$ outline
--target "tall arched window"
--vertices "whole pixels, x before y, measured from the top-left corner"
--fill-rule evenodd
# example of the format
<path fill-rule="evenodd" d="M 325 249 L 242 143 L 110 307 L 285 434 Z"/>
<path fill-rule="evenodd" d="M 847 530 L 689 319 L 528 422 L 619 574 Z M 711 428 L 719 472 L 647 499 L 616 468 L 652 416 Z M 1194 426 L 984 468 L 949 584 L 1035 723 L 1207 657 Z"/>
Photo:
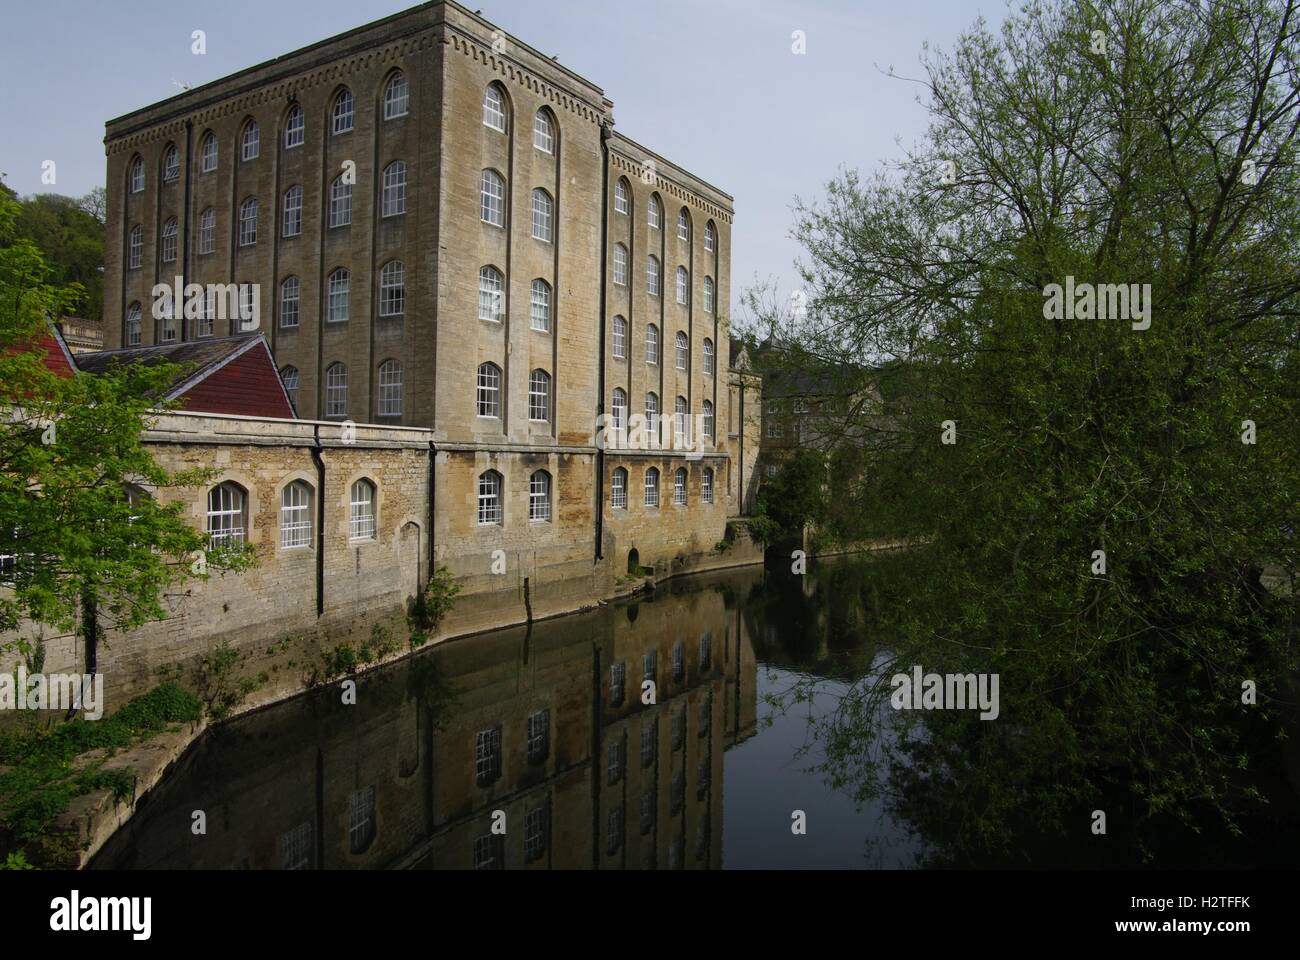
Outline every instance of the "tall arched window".
<path fill-rule="evenodd" d="M 614 388 L 611 407 L 613 424 L 613 429 L 620 432 L 626 428 L 627 422 L 628 401 L 626 392 L 621 388 Z"/>
<path fill-rule="evenodd" d="M 538 188 L 532 191 L 532 238 L 549 243 L 553 241 L 553 199 L 546 190 Z"/>
<path fill-rule="evenodd" d="M 340 175 L 332 181 L 330 189 L 329 214 L 328 223 L 330 228 L 345 226 L 351 223 L 353 185 L 345 180 L 344 175 Z"/>
<path fill-rule="evenodd" d="M 384 120 L 391 120 L 404 116 L 408 113 L 409 103 L 409 85 L 403 73 L 398 71 L 391 76 L 385 88 L 384 101 Z"/>
<path fill-rule="evenodd" d="M 163 225 L 161 237 L 161 260 L 165 263 L 175 262 L 177 258 L 177 219 L 169 218 Z"/>
<path fill-rule="evenodd" d="M 623 360 L 626 356 L 627 332 L 627 321 L 620 314 L 613 318 L 612 333 L 612 351 L 615 358 Z"/>
<path fill-rule="evenodd" d="M 287 238 L 299 236 L 302 230 L 303 188 L 299 185 L 294 185 L 285 192 L 284 197 L 282 224 L 282 237 Z"/>
<path fill-rule="evenodd" d="M 701 499 L 704 504 L 712 504 L 714 501 L 713 489 L 714 473 L 712 469 L 707 467 L 703 469 L 701 476 Z"/>
<path fill-rule="evenodd" d="M 624 467 L 617 467 L 613 472 L 611 486 L 611 506 L 616 509 L 627 509 L 628 472 Z"/>
<path fill-rule="evenodd" d="M 714 375 L 715 369 L 714 346 L 713 341 L 709 338 L 705 338 L 703 344 L 703 371 L 705 375 L 710 376 Z"/>
<path fill-rule="evenodd" d="M 237 484 L 227 481 L 209 489 L 206 523 L 209 542 L 212 547 L 244 545 L 246 538 L 246 502 L 245 491 Z"/>
<path fill-rule="evenodd" d="M 550 421 L 550 411 L 551 377 L 547 372 L 541 369 L 535 369 L 530 372 L 529 383 L 529 396 L 528 400 L 529 420 L 534 421 Z"/>
<path fill-rule="evenodd" d="M 654 255 L 650 255 L 647 259 L 646 281 L 647 293 L 651 296 L 660 296 L 660 265 L 658 260 Z"/>
<path fill-rule="evenodd" d="M 687 209 L 684 206 L 679 212 L 677 231 L 678 239 L 682 241 L 690 241 L 690 221 Z"/>
<path fill-rule="evenodd" d="M 132 161 L 130 166 L 129 183 L 129 189 L 131 193 L 136 193 L 143 192 L 145 185 L 145 167 L 143 159 L 137 155 Z"/>
<path fill-rule="evenodd" d="M 550 332 L 551 326 L 551 287 L 545 280 L 539 278 L 532 280 L 531 289 L 531 300 L 530 325 L 532 329 L 541 332 Z"/>
<path fill-rule="evenodd" d="M 679 395 L 675 400 L 674 419 L 674 442 L 679 447 L 686 443 L 689 438 L 688 415 L 688 407 L 686 399 Z"/>
<path fill-rule="evenodd" d="M 238 238 L 239 246 L 248 246 L 256 243 L 257 237 L 258 215 L 258 202 L 256 198 L 250 197 L 241 202 Z"/>
<path fill-rule="evenodd" d="M 295 104 L 290 109 L 286 117 L 284 136 L 284 148 L 289 149 L 301 146 L 305 140 L 305 114 L 301 105 Z"/>
<path fill-rule="evenodd" d="M 613 281 L 615 285 L 626 286 L 628 281 L 628 248 L 621 243 L 616 243 L 613 252 Z"/>
<path fill-rule="evenodd" d="M 631 192 L 629 184 L 625 178 L 619 178 L 615 185 L 614 202 L 614 208 L 616 213 L 624 215 L 628 215 L 630 212 L 631 201 L 630 200 Z"/>
<path fill-rule="evenodd" d="M 494 322 L 500 322 L 504 315 L 504 278 L 500 271 L 489 264 L 480 268 L 479 279 L 479 319 Z"/>
<path fill-rule="evenodd" d="M 337 268 L 328 277 L 328 301 L 327 322 L 344 322 L 349 318 L 350 273 L 346 268 Z"/>
<path fill-rule="evenodd" d="M 538 470 L 531 473 L 529 487 L 529 522 L 549 522 L 552 516 L 551 503 L 551 476 L 546 470 Z"/>
<path fill-rule="evenodd" d="M 500 418 L 501 369 L 491 362 L 480 364 L 477 373 L 477 388 L 476 403 L 477 417 Z"/>
<path fill-rule="evenodd" d="M 689 354 L 689 345 L 687 335 L 683 332 L 679 331 L 676 335 L 675 340 L 675 365 L 678 370 L 686 370 L 688 366 Z"/>
<path fill-rule="evenodd" d="M 657 195 L 652 195 L 647 206 L 647 224 L 650 229 L 660 229 L 662 222 L 662 203 Z"/>
<path fill-rule="evenodd" d="M 495 226 L 504 226 L 504 210 L 505 188 L 504 180 L 501 175 L 494 170 L 486 169 L 481 172 L 481 220 Z"/>
<path fill-rule="evenodd" d="M 649 364 L 658 364 L 659 360 L 659 332 L 656 324 L 647 324 L 645 343 L 646 355 L 646 362 Z"/>
<path fill-rule="evenodd" d="M 289 276 L 282 281 L 280 289 L 280 316 L 279 323 L 281 328 L 295 328 L 299 326 L 300 286 L 299 277 Z"/>
<path fill-rule="evenodd" d="M 250 119 L 244 126 L 241 137 L 241 161 L 249 161 L 256 159 L 260 153 L 260 132 L 257 122 Z"/>
<path fill-rule="evenodd" d="M 218 143 L 215 134 L 210 131 L 203 138 L 200 151 L 201 157 L 201 171 L 207 173 L 215 171 L 218 165 Z"/>
<path fill-rule="evenodd" d="M 678 467 L 674 473 L 674 505 L 686 505 L 687 501 L 687 480 L 688 478 L 687 469 Z"/>
<path fill-rule="evenodd" d="M 142 267 L 143 237 L 143 230 L 141 225 L 136 225 L 131 228 L 129 236 L 128 259 L 128 269 L 136 269 Z"/>
<path fill-rule="evenodd" d="M 379 315 L 386 318 L 401 317 L 404 312 L 404 263 L 399 260 L 391 260 L 381 268 Z"/>
<path fill-rule="evenodd" d="M 504 94 L 496 84 L 491 84 L 486 88 L 483 103 L 483 125 L 503 133 L 507 131 L 507 118 Z"/>
<path fill-rule="evenodd" d="M 350 508 L 349 539 L 355 541 L 375 538 L 377 529 L 376 519 L 375 490 L 374 484 L 367 479 L 363 478 L 353 482 L 350 493 Z"/>
<path fill-rule="evenodd" d="M 348 396 L 348 371 L 345 364 L 337 362 L 330 365 L 326 370 L 325 417 L 343 417 L 347 416 Z"/>
<path fill-rule="evenodd" d="M 706 225 L 704 240 L 704 246 L 705 252 L 714 253 L 716 249 L 716 230 L 713 222 L 709 221 Z"/>
<path fill-rule="evenodd" d="M 383 416 L 401 416 L 403 411 L 403 368 L 400 360 L 390 359 L 380 364 L 378 374 L 378 415 Z"/>
<path fill-rule="evenodd" d="M 383 171 L 382 190 L 381 217 L 389 217 L 404 214 L 406 210 L 406 188 L 407 168 L 404 161 L 396 160 L 388 165 Z"/>
<path fill-rule="evenodd" d="M 280 378 L 286 393 L 295 411 L 297 410 L 297 404 L 299 384 L 299 370 L 294 366 L 288 365 L 280 370 Z"/>
<path fill-rule="evenodd" d="M 688 299 L 689 277 L 688 273 L 684 266 L 679 266 L 676 271 L 676 300 L 678 304 L 685 305 Z"/>
<path fill-rule="evenodd" d="M 312 514 L 311 509 L 312 489 L 306 482 L 299 480 L 290 483 L 283 488 L 281 496 L 280 525 L 280 545 L 282 549 L 310 547 L 312 543 Z"/>
<path fill-rule="evenodd" d="M 702 406 L 702 428 L 705 439 L 712 441 L 714 437 L 714 410 L 712 402 L 708 400 L 704 400 Z"/>
<path fill-rule="evenodd" d="M 706 276 L 704 280 L 703 289 L 703 307 L 705 312 L 712 313 L 714 309 L 714 282 L 712 278 Z"/>
<path fill-rule="evenodd" d="M 141 332 L 142 308 L 140 302 L 134 302 L 128 306 L 126 314 L 126 325 L 124 341 L 127 346 L 133 346 L 141 344 Z"/>
<path fill-rule="evenodd" d="M 502 480 L 501 474 L 492 469 L 480 474 L 478 481 L 478 523 L 482 525 L 499 524 L 503 523 Z"/>
<path fill-rule="evenodd" d="M 352 92 L 344 87 L 335 97 L 332 109 L 332 135 L 339 135 L 351 131 L 354 126 L 354 102 Z"/>
<path fill-rule="evenodd" d="M 644 505 L 648 507 L 658 507 L 659 503 L 659 473 L 658 469 L 654 467 L 650 467 L 646 471 L 644 478 Z"/>
<path fill-rule="evenodd" d="M 540 110 L 535 114 L 533 130 L 533 143 L 535 148 L 548 155 L 554 153 L 554 124 L 548 112 L 544 110 Z"/>
<path fill-rule="evenodd" d="M 179 152 L 175 145 L 169 145 L 164 152 L 163 167 L 163 174 L 162 178 L 164 183 L 175 183 L 179 178 L 180 167 L 179 162 Z"/>
<path fill-rule="evenodd" d="M 646 429 L 651 443 L 657 444 L 659 439 L 659 400 L 657 394 L 653 392 L 647 392 L 645 399 L 645 411 Z"/>

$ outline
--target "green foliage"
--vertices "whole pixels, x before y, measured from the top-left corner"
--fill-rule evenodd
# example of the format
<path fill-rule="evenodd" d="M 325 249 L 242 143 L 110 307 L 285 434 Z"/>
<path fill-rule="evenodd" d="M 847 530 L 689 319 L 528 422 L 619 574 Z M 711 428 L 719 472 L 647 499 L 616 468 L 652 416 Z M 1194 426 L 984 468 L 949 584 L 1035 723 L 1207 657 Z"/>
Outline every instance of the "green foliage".
<path fill-rule="evenodd" d="M 410 615 L 413 631 L 427 638 L 428 634 L 436 630 L 444 618 L 454 606 L 455 600 L 461 589 L 450 570 L 445 565 L 437 568 L 429 580 L 427 587 L 417 595 Z"/>
<path fill-rule="evenodd" d="M 35 195 L 19 201 L 14 229 L 17 236 L 30 240 L 42 252 L 49 267 L 48 282 L 60 287 L 75 288 L 80 293 L 77 302 L 69 305 L 69 313 L 57 315 L 58 320 L 74 311 L 79 315 L 94 320 L 102 319 L 103 312 L 104 216 L 102 187 L 81 199 L 54 194 Z"/>
<path fill-rule="evenodd" d="M 214 721 L 222 720 L 266 680 L 237 676 L 241 657 L 226 639 L 200 658 L 196 672 L 196 681 L 208 717 Z"/>
<path fill-rule="evenodd" d="M 52 828 L 74 798 L 101 789 L 110 789 L 119 800 L 130 796 L 135 777 L 126 769 L 102 770 L 103 759 L 82 761 L 83 754 L 96 750 L 114 752 L 155 735 L 174 723 L 198 721 L 203 708 L 196 696 L 168 682 L 129 702 L 114 714 L 97 722 L 79 718 L 35 729 L 0 734 L 0 845 L 12 855 L 24 852 L 38 866 L 57 866 L 68 852 L 67 839 Z"/>
<path fill-rule="evenodd" d="M 802 448 L 796 450 L 780 467 L 776 476 L 766 480 L 759 490 L 749 528 L 751 536 L 756 542 L 770 546 L 784 541 L 801 540 L 806 527 L 820 523 L 826 514 L 827 506 L 825 457 L 816 449 Z"/>

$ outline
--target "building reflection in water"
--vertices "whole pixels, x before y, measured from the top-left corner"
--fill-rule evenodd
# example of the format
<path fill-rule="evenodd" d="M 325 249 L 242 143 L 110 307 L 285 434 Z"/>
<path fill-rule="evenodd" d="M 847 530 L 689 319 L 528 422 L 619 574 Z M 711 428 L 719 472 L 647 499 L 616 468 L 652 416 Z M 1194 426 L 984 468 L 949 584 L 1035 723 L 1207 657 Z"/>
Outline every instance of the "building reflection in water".
<path fill-rule="evenodd" d="M 93 868 L 601 868 L 719 868 L 722 862 L 723 752 L 756 733 L 757 703 L 753 631 L 742 600 L 764 575 L 752 567 L 666 583 L 654 598 L 447 643 L 359 680 L 356 705 L 343 705 L 338 684 L 213 729 L 188 752 L 91 864 Z M 197 809 L 206 814 L 207 833 L 196 837 L 191 829 Z"/>

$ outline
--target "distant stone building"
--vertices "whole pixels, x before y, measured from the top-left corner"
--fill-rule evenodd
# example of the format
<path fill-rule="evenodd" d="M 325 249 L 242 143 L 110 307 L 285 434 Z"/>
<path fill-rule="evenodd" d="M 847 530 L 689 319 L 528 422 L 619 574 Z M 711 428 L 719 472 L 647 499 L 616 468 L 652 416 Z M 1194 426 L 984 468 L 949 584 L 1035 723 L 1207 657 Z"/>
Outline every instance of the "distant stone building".
<path fill-rule="evenodd" d="M 65 342 L 71 352 L 78 353 L 102 350 L 104 346 L 104 331 L 102 321 L 69 317 L 61 321 L 58 326 Z"/>

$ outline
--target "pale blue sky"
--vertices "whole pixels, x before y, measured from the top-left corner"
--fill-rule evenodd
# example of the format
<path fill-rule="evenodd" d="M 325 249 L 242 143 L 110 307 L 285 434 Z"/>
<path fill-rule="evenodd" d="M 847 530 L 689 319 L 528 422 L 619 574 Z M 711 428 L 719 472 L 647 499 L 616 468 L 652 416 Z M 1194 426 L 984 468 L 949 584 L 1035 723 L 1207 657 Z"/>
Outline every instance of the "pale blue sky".
<path fill-rule="evenodd" d="M 1005 0 L 479 0 L 466 6 L 605 89 L 620 131 L 735 196 L 732 264 L 733 312 L 743 290 L 757 279 L 775 278 L 789 291 L 799 250 L 789 238 L 792 200 L 817 198 L 840 166 L 869 170 L 900 154 L 896 142 L 913 143 L 927 120 L 915 84 L 883 75 L 891 64 L 906 76 L 918 76 L 922 41 L 945 48 L 981 14 L 995 23 L 1005 16 Z M 5 3 L 0 49 L 4 93 L 0 100 L 0 173 L 19 194 L 50 191 L 79 196 L 104 181 L 104 121 L 179 92 L 177 81 L 197 85 L 414 5 L 396 0 L 43 0 L 33 3 Z M 197 28 L 207 32 L 207 55 L 191 54 L 191 33 Z M 56 161 L 56 185 L 41 185 L 42 161 Z M 791 33 L 806 33 L 806 55 L 791 53 Z"/>

